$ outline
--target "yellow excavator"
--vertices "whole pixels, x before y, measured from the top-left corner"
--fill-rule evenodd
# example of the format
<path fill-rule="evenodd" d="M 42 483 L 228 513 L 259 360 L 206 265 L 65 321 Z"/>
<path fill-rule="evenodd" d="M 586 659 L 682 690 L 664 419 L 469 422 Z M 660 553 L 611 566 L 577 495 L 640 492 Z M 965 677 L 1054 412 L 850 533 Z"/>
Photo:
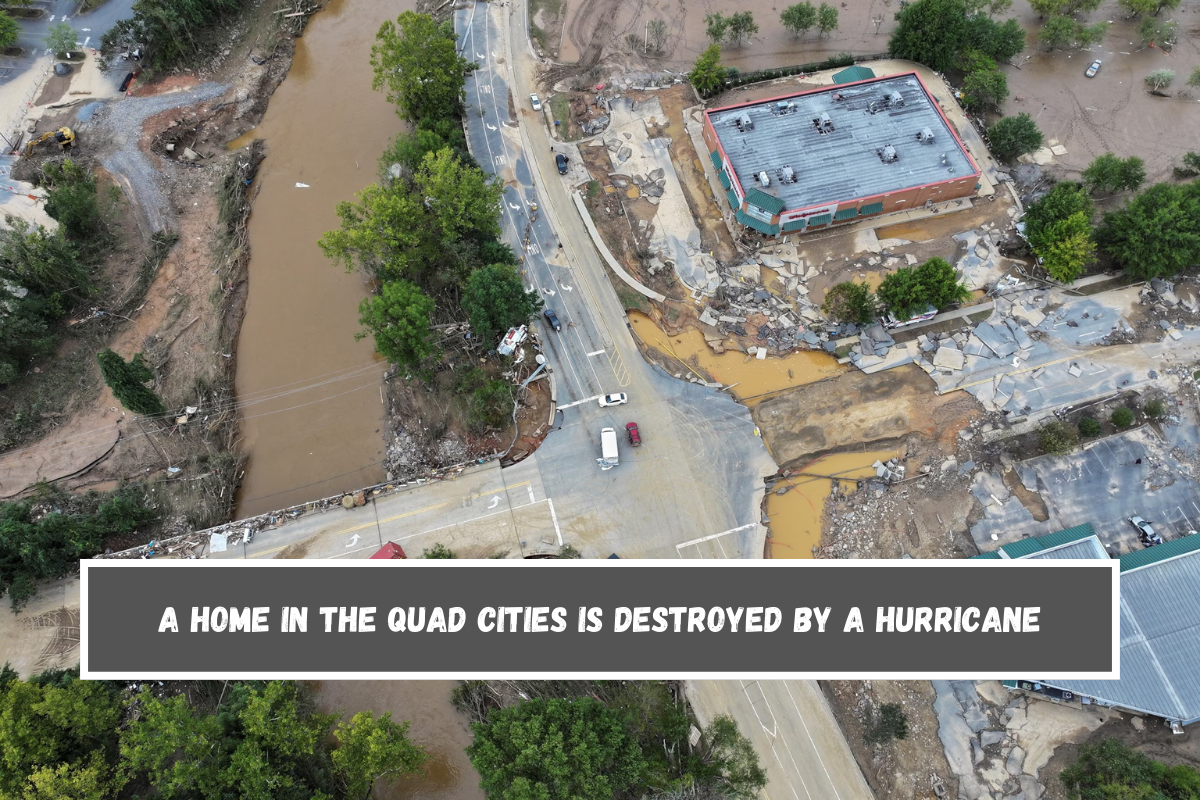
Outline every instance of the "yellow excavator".
<path fill-rule="evenodd" d="M 48 131 L 33 139 L 26 145 L 25 152 L 25 156 L 30 156 L 38 145 L 53 139 L 63 150 L 69 147 L 75 142 L 76 137 L 73 131 L 67 127 L 62 127 L 56 130 Z"/>

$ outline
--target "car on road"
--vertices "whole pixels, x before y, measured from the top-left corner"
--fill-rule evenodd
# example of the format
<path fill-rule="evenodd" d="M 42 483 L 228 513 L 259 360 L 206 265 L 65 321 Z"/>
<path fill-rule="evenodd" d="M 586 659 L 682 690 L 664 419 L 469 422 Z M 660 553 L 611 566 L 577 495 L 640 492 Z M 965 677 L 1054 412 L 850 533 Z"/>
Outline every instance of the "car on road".
<path fill-rule="evenodd" d="M 534 111 L 541 111 L 542 106 L 537 94 L 531 94 L 530 97 L 532 107 Z"/>
<path fill-rule="evenodd" d="M 599 403 L 600 407 L 606 407 L 619 405 L 627 403 L 628 399 L 626 393 L 616 393 L 605 395 L 599 398 Z"/>
<path fill-rule="evenodd" d="M 1149 523 L 1139 516 L 1135 515 L 1129 518 L 1129 522 L 1139 531 L 1139 535 L 1142 541 L 1146 546 L 1150 546 L 1163 543 L 1161 537 L 1157 535 L 1150 523 Z"/>
<path fill-rule="evenodd" d="M 561 331 L 561 324 L 555 312 L 549 308 L 545 308 L 543 314 L 548 324 L 556 331 Z"/>
<path fill-rule="evenodd" d="M 1085 76 L 1089 78 L 1093 77 L 1101 70 L 1102 60 L 1094 60 L 1085 72 Z"/>
<path fill-rule="evenodd" d="M 635 447 L 640 446 L 641 442 L 640 433 L 636 422 L 630 422 L 625 427 L 630 445 Z"/>
<path fill-rule="evenodd" d="M 567 165 L 569 160 L 564 154 L 556 154 L 555 159 L 559 173 L 564 175 L 567 174 Z"/>

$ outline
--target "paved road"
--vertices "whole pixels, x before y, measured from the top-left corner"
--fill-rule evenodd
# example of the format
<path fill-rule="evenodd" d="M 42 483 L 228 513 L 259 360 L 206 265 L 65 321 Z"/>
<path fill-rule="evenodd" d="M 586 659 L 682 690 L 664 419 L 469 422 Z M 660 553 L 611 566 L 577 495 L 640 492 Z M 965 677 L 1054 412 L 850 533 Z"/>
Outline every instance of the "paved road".
<path fill-rule="evenodd" d="M 46 56 L 45 40 L 51 26 L 65 21 L 75 29 L 78 35 L 77 40 L 81 47 L 98 48 L 100 38 L 118 21 L 132 16 L 132 7 L 134 0 L 108 0 L 96 10 L 79 16 L 74 15 L 80 4 L 79 0 L 49 0 L 49 2 L 38 2 L 32 7 L 45 9 L 45 15 L 38 19 L 18 19 L 21 30 L 17 44 L 26 51 L 20 58 L 0 58 L 0 85 L 16 79 L 26 71 L 34 67 L 40 59 Z M 110 76 L 116 87 L 123 78 L 125 71 L 114 69 Z"/>
<path fill-rule="evenodd" d="M 858 767 L 827 702 L 816 681 L 688 681 L 686 692 L 701 722 L 706 724 L 719 714 L 729 714 L 753 743 L 768 777 L 768 783 L 763 793 L 764 800 L 873 800 L 873 794 Z"/>

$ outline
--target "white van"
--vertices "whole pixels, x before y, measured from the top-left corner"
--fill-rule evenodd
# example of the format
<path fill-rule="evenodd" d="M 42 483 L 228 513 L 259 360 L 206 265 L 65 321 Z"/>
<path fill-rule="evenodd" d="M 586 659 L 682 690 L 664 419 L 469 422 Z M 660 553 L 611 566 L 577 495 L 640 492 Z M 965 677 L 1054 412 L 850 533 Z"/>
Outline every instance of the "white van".
<path fill-rule="evenodd" d="M 617 438 L 615 429 L 611 428 L 604 428 L 601 432 L 602 456 L 600 463 L 601 468 L 605 470 L 610 469 L 618 465 L 619 461 Z"/>

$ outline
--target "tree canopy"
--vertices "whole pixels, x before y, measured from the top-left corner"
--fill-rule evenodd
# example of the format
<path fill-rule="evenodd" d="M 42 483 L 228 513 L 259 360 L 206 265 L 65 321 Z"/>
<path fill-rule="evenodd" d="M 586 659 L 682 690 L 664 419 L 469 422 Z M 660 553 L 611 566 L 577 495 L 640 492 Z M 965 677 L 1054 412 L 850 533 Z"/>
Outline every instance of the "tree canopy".
<path fill-rule="evenodd" d="M 358 339 L 373 334 L 377 352 L 392 362 L 412 372 L 420 372 L 423 363 L 435 353 L 430 326 L 435 302 L 410 281 L 401 279 L 382 283 L 379 293 L 363 299 L 359 307 L 359 321 L 365 330 L 356 335 Z"/>
<path fill-rule="evenodd" d="M 1189 800 L 1200 796 L 1200 771 L 1186 764 L 1170 767 L 1126 746 L 1115 738 L 1080 746 L 1078 760 L 1060 772 L 1060 780 L 1070 793 L 1077 791 L 1081 800 L 1122 800 L 1126 798 Z"/>
<path fill-rule="evenodd" d="M 0 9 L 0 48 L 8 48 L 16 43 L 20 34 L 20 27 L 16 20 L 7 13 Z"/>
<path fill-rule="evenodd" d="M 895 57 L 917 61 L 941 72 L 958 67 L 968 51 L 977 51 L 999 62 L 1008 61 L 1025 47 L 1025 33 L 1014 18 L 1000 24 L 985 14 L 971 10 L 965 0 L 915 0 L 896 14 L 897 26 L 889 42 L 889 52 Z"/>
<path fill-rule="evenodd" d="M 1055 280 L 1065 283 L 1071 283 L 1081 275 L 1085 267 L 1094 260 L 1096 247 L 1092 234 L 1092 227 L 1089 219 L 1082 213 L 1076 213 L 1066 218 L 1055 222 L 1042 234 L 1043 243 L 1034 251 L 1043 261 L 1042 265 Z"/>
<path fill-rule="evenodd" d="M 1092 161 L 1082 174 L 1084 183 L 1092 193 L 1113 194 L 1120 192 L 1136 190 L 1145 182 L 1146 174 L 1144 163 L 1140 158 L 1133 156 L 1123 159 L 1110 152 L 1106 152 Z"/>
<path fill-rule="evenodd" d="M 1106 252 L 1132 276 L 1145 280 L 1155 277 L 1168 277 L 1200 262 L 1200 183 L 1192 182 L 1178 185 L 1162 183 L 1154 185 L 1136 195 L 1122 208 L 1106 213 L 1096 233 L 1101 248 Z"/>
<path fill-rule="evenodd" d="M 396 107 L 398 116 L 410 122 L 456 116 L 461 112 L 465 99 L 465 75 L 476 66 L 458 54 L 452 22 L 437 24 L 430 15 L 405 10 L 395 21 L 386 21 L 381 25 L 371 52 L 371 63 L 375 71 L 372 87 L 377 90 L 386 87 L 388 98 Z"/>
<path fill-rule="evenodd" d="M 833 285 L 827 291 L 821 307 L 826 314 L 839 321 L 860 324 L 868 324 L 874 319 L 876 312 L 876 302 L 874 294 L 868 284 L 848 281 Z"/>
<path fill-rule="evenodd" d="M 1043 136 L 1032 117 L 1025 112 L 1015 116 L 1004 117 L 991 126 L 987 131 L 990 148 L 997 158 L 1007 161 L 1013 160 L 1022 154 L 1035 150 L 1043 144 Z"/>
<path fill-rule="evenodd" d="M 803 36 L 817 24 L 817 10 L 810 1 L 805 1 L 787 7 L 781 14 L 781 24 L 794 36 Z"/>
<path fill-rule="evenodd" d="M 691 72 L 688 73 L 688 79 L 700 94 L 707 95 L 715 93 L 724 83 L 726 72 L 720 61 L 720 45 L 711 43 L 698 57 Z"/>
<path fill-rule="evenodd" d="M 225 43 L 217 44 L 214 30 L 220 23 L 246 6 L 246 0 L 137 0 L 133 7 L 133 17 L 117 21 L 101 38 L 100 51 L 102 65 L 106 67 L 121 53 L 134 48 L 141 48 L 145 54 L 143 64 L 153 72 L 165 71 L 208 52 L 220 49 Z"/>
<path fill-rule="evenodd" d="M 924 312 L 929 305 L 939 310 L 954 303 L 963 301 L 969 297 L 969 292 L 959 280 L 956 269 L 943 259 L 934 257 L 916 267 L 904 267 L 886 276 L 876 292 L 877 297 L 898 319 L 903 320 Z"/>
<path fill-rule="evenodd" d="M 493 347 L 508 329 L 525 323 L 535 315 L 542 306 L 542 302 L 536 292 L 526 290 L 520 276 L 512 266 L 500 264 L 486 266 L 476 271 L 471 275 L 462 299 L 462 307 L 468 314 L 474 334 Z"/>
<path fill-rule="evenodd" d="M 78 40 L 76 32 L 72 26 L 65 22 L 55 22 L 49 28 L 45 40 L 46 48 L 56 55 L 62 57 L 67 55 L 76 49 Z"/>
<path fill-rule="evenodd" d="M 103 379 L 120 403 L 135 414 L 146 416 L 155 416 L 165 414 L 166 408 L 158 395 L 144 384 L 155 378 L 153 371 L 145 364 L 142 353 L 135 354 L 131 360 L 127 362 L 110 349 L 106 349 L 97 355 Z"/>

